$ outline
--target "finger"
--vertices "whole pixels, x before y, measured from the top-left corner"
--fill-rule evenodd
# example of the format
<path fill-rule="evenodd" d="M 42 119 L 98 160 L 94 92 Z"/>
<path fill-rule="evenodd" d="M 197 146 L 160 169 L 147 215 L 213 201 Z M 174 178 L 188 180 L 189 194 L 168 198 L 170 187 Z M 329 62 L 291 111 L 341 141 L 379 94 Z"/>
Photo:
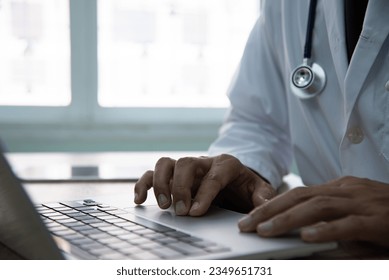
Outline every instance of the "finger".
<path fill-rule="evenodd" d="M 195 188 L 194 184 L 197 176 L 206 173 L 205 169 L 206 170 L 209 168 L 211 160 L 208 158 L 192 158 L 188 157 L 179 159 L 176 163 L 173 177 L 172 190 L 173 202 L 175 209 L 175 213 L 178 215 L 187 215 L 189 211 L 192 204 L 192 188 Z"/>
<path fill-rule="evenodd" d="M 292 207 L 296 204 L 296 198 L 292 197 L 302 196 L 298 201 L 303 200 L 310 196 L 309 192 L 309 188 L 305 187 L 299 187 L 290 191 L 279 195 L 271 200 L 265 201 L 267 203 L 260 203 L 259 199 L 256 201 L 261 205 L 253 210 L 246 216 L 239 220 L 238 227 L 243 232 L 250 232 L 255 231 L 258 224 L 269 219 L 274 216 Z M 294 193 L 299 192 L 299 194 L 291 195 L 293 190 Z M 293 196 L 290 198 L 288 197 Z"/>
<path fill-rule="evenodd" d="M 157 161 L 155 166 L 153 178 L 153 183 L 154 193 L 158 203 L 159 207 L 163 209 L 170 207 L 171 203 L 170 183 L 174 172 L 175 160 L 168 158 L 162 158 Z"/>
<path fill-rule="evenodd" d="M 346 216 L 350 214 L 359 212 L 358 207 L 354 201 L 350 199 L 324 196 L 318 196 L 287 210 L 264 222 L 259 224 L 256 228 L 258 234 L 265 237 L 282 235 L 296 229 L 318 223 L 318 222 L 336 219 Z"/>
<path fill-rule="evenodd" d="M 203 180 L 200 185 L 196 195 L 189 213 L 192 216 L 200 216 L 206 213 L 215 198 L 224 187 L 234 180 L 240 175 L 240 171 L 242 167 L 239 161 L 229 156 L 225 157 L 221 156 L 214 159 L 208 173 L 204 176 Z"/>
<path fill-rule="evenodd" d="M 261 205 L 267 202 L 274 197 L 275 197 L 276 193 L 273 187 L 264 181 L 260 181 L 257 186 L 255 186 L 252 196 L 253 205 L 256 207 Z"/>
<path fill-rule="evenodd" d="M 239 221 L 238 225 L 239 229 L 243 232 L 251 232 L 256 230 L 257 223 L 259 222 L 257 218 L 258 218 L 257 210 L 258 206 L 262 206 L 270 201 L 270 199 L 274 198 L 276 194 L 275 190 L 269 185 L 265 182 L 264 182 L 258 187 L 256 187 L 253 193 L 252 198 L 253 203 L 256 208 L 248 215 Z M 253 217 L 253 216 L 257 217 L 255 221 Z"/>
<path fill-rule="evenodd" d="M 252 211 L 249 214 L 239 221 L 239 228 L 243 231 L 253 231 L 259 223 L 269 219 L 278 214 L 282 213 L 295 206 L 314 197 L 320 196 L 346 197 L 350 194 L 345 194 L 345 190 L 337 187 L 338 186 L 333 186 L 321 185 L 323 186 L 307 187 L 298 187 L 277 196 L 272 199 L 266 203 L 256 208 Z"/>
<path fill-rule="evenodd" d="M 370 241 L 380 243 L 384 240 L 388 242 L 387 238 L 388 232 L 384 230 L 381 225 L 382 221 L 378 221 L 367 216 L 350 215 L 344 218 L 310 227 L 304 228 L 301 232 L 301 238 L 307 242 L 324 242 L 348 240 L 357 240 Z"/>
<path fill-rule="evenodd" d="M 153 185 L 153 171 L 149 170 L 150 171 L 145 172 L 135 185 L 134 190 L 134 202 L 137 204 L 141 204 L 146 200 L 148 191 Z"/>

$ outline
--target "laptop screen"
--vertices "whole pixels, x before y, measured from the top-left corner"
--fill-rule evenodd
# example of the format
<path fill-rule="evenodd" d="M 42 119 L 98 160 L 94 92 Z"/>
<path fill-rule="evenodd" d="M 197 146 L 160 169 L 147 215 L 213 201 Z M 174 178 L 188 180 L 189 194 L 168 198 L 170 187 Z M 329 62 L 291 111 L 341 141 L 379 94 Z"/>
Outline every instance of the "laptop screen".
<path fill-rule="evenodd" d="M 43 224 L 32 203 L 28 197 L 21 184 L 14 174 L 4 155 L 0 149 L 0 242 L 24 258 L 31 259 L 64 259 L 50 235 Z"/>

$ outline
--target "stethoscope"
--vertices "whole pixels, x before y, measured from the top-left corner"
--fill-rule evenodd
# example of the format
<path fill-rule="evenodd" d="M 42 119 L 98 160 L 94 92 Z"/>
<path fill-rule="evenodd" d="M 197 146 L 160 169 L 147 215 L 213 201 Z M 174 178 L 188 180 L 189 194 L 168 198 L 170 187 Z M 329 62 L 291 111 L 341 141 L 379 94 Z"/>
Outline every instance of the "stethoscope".
<path fill-rule="evenodd" d="M 312 40 L 312 36 L 315 18 L 317 0 L 310 0 L 309 12 L 304 51 L 303 64 L 294 69 L 290 77 L 290 84 L 292 92 L 298 97 L 302 99 L 307 99 L 312 98 L 318 95 L 323 89 L 325 85 L 326 81 L 326 76 L 324 71 L 322 67 L 316 63 L 311 64 L 310 60 L 311 56 Z"/>

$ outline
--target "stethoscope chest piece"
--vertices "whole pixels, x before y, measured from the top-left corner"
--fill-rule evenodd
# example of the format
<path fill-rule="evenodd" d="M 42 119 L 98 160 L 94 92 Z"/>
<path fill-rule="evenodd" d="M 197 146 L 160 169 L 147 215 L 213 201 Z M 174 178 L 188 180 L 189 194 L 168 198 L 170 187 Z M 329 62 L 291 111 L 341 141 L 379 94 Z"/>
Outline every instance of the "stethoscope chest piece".
<path fill-rule="evenodd" d="M 311 67 L 308 64 L 304 63 L 293 70 L 291 74 L 290 80 L 291 88 L 292 92 L 298 97 L 302 99 L 307 99 L 312 98 L 318 95 L 323 89 L 325 85 L 326 81 L 325 73 L 322 67 L 314 62 Z"/>
<path fill-rule="evenodd" d="M 295 68 L 292 72 L 290 76 L 290 87 L 292 92 L 298 97 L 302 99 L 307 99 L 312 98 L 318 95 L 324 88 L 326 83 L 326 79 L 325 72 L 322 67 L 315 63 L 310 63 L 311 59 L 312 37 L 314 25 L 317 0 L 310 0 L 309 10 L 307 28 L 304 50 L 303 63 L 299 66 Z"/>

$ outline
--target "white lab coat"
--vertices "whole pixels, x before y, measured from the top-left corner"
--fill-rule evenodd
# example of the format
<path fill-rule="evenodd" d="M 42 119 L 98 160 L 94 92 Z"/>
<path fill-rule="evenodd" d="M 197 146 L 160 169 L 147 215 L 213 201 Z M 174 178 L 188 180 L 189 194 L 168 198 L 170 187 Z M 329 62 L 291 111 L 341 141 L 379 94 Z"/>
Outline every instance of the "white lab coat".
<path fill-rule="evenodd" d="M 292 94 L 289 81 L 291 71 L 302 63 L 308 13 L 309 0 L 263 0 L 261 14 L 249 38 L 238 70 L 229 90 L 231 106 L 218 138 L 211 146 L 209 150 L 210 155 L 229 153 L 240 159 L 242 163 L 253 169 L 269 180 L 274 187 L 280 186 L 283 175 L 289 172 L 293 157 L 303 180 L 306 185 L 318 184 L 347 175 L 360 177 L 389 183 L 389 84 L 385 87 L 389 77 L 389 0 L 370 0 L 368 6 L 362 33 L 350 63 L 348 63 L 345 39 L 344 1 L 336 0 L 318 0 L 313 37 L 312 60 L 322 66 L 326 73 L 327 79 L 326 87 L 320 95 L 313 99 L 301 100 Z"/>

